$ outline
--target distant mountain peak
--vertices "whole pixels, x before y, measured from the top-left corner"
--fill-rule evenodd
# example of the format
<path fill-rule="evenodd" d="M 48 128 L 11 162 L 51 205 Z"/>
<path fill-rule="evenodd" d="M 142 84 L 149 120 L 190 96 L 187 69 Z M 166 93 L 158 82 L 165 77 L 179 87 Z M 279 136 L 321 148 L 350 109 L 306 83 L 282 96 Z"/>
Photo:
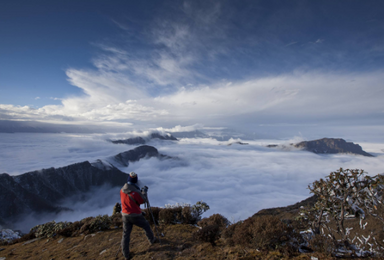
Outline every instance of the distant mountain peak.
<path fill-rule="evenodd" d="M 364 151 L 361 146 L 352 142 L 347 142 L 343 139 L 339 138 L 324 138 L 310 141 L 304 141 L 294 144 L 295 143 L 287 144 L 280 144 L 282 145 L 272 144 L 265 146 L 271 148 L 276 148 L 284 150 L 291 150 L 294 148 L 296 148 L 311 152 L 318 154 L 350 154 L 361 155 L 370 157 L 374 156 Z"/>
<path fill-rule="evenodd" d="M 361 146 L 352 142 L 347 142 L 343 139 L 339 138 L 323 138 L 317 140 L 309 141 L 305 141 L 295 144 L 294 143 L 294 147 L 302 149 L 319 154 L 335 154 L 340 153 L 353 154 L 367 156 L 372 157 L 372 155 L 364 151 Z"/>

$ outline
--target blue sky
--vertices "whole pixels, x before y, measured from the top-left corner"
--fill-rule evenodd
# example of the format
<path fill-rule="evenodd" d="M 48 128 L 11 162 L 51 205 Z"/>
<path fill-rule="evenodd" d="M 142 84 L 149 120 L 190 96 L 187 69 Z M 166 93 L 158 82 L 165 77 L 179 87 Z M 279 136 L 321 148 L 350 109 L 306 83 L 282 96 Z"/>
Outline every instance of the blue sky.
<path fill-rule="evenodd" d="M 250 128 L 260 125 L 303 124 L 320 124 L 382 125 L 384 109 L 382 100 L 384 96 L 384 2 L 378 1 L 209 1 L 10 1 L 0 4 L 0 120 L 29 120 L 55 123 L 128 125 L 133 126 L 169 127 L 179 125 L 231 126 Z"/>

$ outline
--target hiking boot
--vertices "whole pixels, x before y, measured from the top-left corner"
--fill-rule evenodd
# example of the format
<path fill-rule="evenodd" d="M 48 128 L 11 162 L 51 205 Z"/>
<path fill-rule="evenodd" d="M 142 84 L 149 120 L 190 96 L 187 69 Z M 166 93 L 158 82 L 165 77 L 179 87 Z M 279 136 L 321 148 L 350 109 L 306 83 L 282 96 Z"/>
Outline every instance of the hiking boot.
<path fill-rule="evenodd" d="M 151 245 L 155 244 L 153 243 L 158 243 L 158 240 L 155 236 L 150 242 Z"/>

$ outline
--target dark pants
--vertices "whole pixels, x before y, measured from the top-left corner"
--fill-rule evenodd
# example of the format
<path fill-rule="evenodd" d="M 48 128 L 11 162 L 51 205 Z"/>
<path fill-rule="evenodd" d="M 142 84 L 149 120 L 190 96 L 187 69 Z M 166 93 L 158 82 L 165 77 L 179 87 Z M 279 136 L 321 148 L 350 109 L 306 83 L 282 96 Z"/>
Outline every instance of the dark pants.
<path fill-rule="evenodd" d="M 129 248 L 130 236 L 133 226 L 134 225 L 138 226 L 144 229 L 147 237 L 151 243 L 154 239 L 154 235 L 147 220 L 142 215 L 136 216 L 122 215 L 123 223 L 123 234 L 121 244 L 124 257 L 129 258 Z"/>

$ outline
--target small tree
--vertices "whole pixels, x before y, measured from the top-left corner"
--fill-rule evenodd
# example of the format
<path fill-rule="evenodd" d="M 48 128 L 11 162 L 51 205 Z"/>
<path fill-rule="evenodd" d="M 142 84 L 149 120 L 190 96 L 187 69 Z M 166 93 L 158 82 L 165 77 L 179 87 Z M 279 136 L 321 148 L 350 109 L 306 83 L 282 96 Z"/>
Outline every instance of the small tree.
<path fill-rule="evenodd" d="M 201 220 L 201 217 L 203 213 L 210 209 L 209 205 L 206 203 L 202 201 L 198 201 L 195 205 L 192 206 L 192 212 L 194 217 L 196 218 L 197 222 Z"/>
<path fill-rule="evenodd" d="M 379 175 L 372 177 L 367 176 L 363 170 L 352 170 L 348 169 L 344 170 L 341 167 L 338 171 L 332 172 L 324 179 L 314 182 L 308 186 L 311 192 L 317 196 L 317 201 L 313 208 L 302 211 L 302 216 L 308 221 L 314 234 L 324 234 L 324 229 L 328 231 L 328 235 L 333 241 L 336 248 L 340 245 L 346 249 L 357 250 L 357 248 L 353 245 L 354 241 L 363 241 L 357 237 L 351 239 L 349 238 L 351 228 L 345 227 L 345 220 L 347 216 L 353 215 L 360 218 L 360 227 L 364 228 L 363 220 L 366 212 L 379 218 L 384 224 L 384 218 L 375 213 L 378 204 L 382 204 L 383 200 L 384 180 L 383 176 Z M 335 222 L 336 229 L 331 228 L 330 223 Z M 336 234 L 340 236 L 340 240 L 336 240 Z M 362 246 L 370 243 L 360 243 Z M 372 245 L 370 249 L 372 252 Z"/>

